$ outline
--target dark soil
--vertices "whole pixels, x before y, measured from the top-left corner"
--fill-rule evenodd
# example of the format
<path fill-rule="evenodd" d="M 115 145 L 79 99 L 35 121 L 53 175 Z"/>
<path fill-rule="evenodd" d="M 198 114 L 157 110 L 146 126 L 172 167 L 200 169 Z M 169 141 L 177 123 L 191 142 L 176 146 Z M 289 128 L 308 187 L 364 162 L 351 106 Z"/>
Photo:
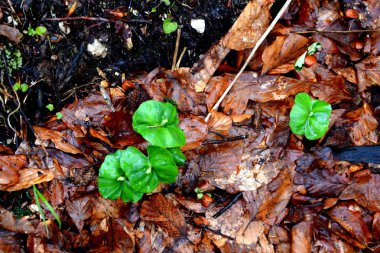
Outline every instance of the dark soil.
<path fill-rule="evenodd" d="M 99 17 L 108 19 L 108 22 L 83 20 L 67 20 L 63 22 L 70 28 L 70 33 L 64 34 L 59 27 L 59 21 L 46 20 L 50 18 L 55 18 L 67 17 L 68 7 L 60 0 L 47 1 L 43 0 L 10 1 L 15 12 L 10 9 L 7 1 L 1 0 L 0 6 L 3 16 L 1 20 L 4 24 L 9 16 L 17 20 L 18 26 L 25 30 L 29 27 L 46 26 L 49 35 L 45 37 L 32 37 L 25 34 L 21 42 L 17 47 L 22 53 L 23 67 L 11 74 L 10 78 L 13 84 L 18 78 L 23 83 L 31 84 L 38 82 L 30 88 L 26 94 L 20 94 L 20 99 L 24 101 L 22 106 L 32 126 L 46 121 L 46 117 L 50 112 L 44 107 L 50 103 L 58 110 L 83 92 L 99 84 L 100 78 L 97 68 L 104 72 L 111 85 L 120 85 L 122 72 L 127 76 L 138 71 L 149 71 L 159 66 L 166 68 L 171 67 L 176 38 L 176 32 L 169 35 L 164 34 L 162 28 L 162 21 L 165 15 L 171 16 L 173 20 L 177 21 L 182 31 L 179 51 L 187 46 L 187 51 L 182 59 L 181 66 L 191 67 L 204 53 L 226 33 L 249 0 L 208 0 L 204 1 L 184 0 L 171 1 L 171 6 L 167 6 L 159 0 L 149 1 L 145 0 L 107 1 L 80 0 L 71 17 Z M 0 143 L 4 144 L 15 135 L 6 122 L 8 112 L 15 109 L 1 107 L 0 123 L 3 130 L 0 134 Z M 107 55 L 103 58 L 97 58 L 88 53 L 86 46 L 97 39 L 107 47 Z M 206 20 L 206 31 L 202 35 L 190 26 L 190 22 L 193 18 Z M 124 41 L 126 37 L 119 28 L 125 24 L 129 26 L 128 32 L 132 35 L 133 48 L 128 50 Z M 19 114 L 17 112 L 10 120 L 18 130 Z M 110 14 L 116 10 L 125 13 L 125 17 L 121 18 Z M 5 37 L 0 37 L 0 44 L 10 43 Z M 158 11 L 150 13 L 155 6 Z M 6 73 L 2 70 L 5 79 Z"/>

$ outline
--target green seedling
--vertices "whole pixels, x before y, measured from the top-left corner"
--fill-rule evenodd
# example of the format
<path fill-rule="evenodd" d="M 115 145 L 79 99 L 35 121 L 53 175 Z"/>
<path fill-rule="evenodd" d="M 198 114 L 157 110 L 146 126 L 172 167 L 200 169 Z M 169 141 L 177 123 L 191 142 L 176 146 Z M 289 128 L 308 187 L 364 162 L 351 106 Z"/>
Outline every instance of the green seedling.
<path fill-rule="evenodd" d="M 57 119 L 60 120 L 61 120 L 63 116 L 61 112 L 57 112 L 56 115 Z"/>
<path fill-rule="evenodd" d="M 321 138 L 327 132 L 329 124 L 330 117 L 332 109 L 330 104 L 324 101 L 318 100 L 312 100 L 308 94 L 304 93 L 300 93 L 296 95 L 294 103 L 290 113 L 290 120 L 289 125 L 292 132 L 298 135 L 305 135 L 306 138 L 310 140 L 315 140 Z"/>
<path fill-rule="evenodd" d="M 135 113 L 132 118 L 132 125 L 135 131 L 139 133 L 148 141 L 153 145 L 147 147 L 147 156 L 137 149 L 131 146 L 124 150 L 117 150 L 115 153 L 107 155 L 99 170 L 98 185 L 100 194 L 105 198 L 112 199 L 116 199 L 120 197 L 124 202 L 136 202 L 140 200 L 144 193 L 150 193 L 157 187 L 160 182 L 167 183 L 171 183 L 175 182 L 178 174 L 178 167 L 185 163 L 186 158 L 179 148 L 185 144 L 185 136 L 182 130 L 178 126 L 179 121 L 176 107 L 169 103 L 167 103 L 152 100 L 142 103 Z"/>
<path fill-rule="evenodd" d="M 209 195 L 207 196 L 211 197 L 211 194 L 209 193 L 204 193 L 204 190 L 200 188 L 199 189 L 198 187 L 194 189 L 195 194 L 196 192 L 197 198 L 198 199 L 203 199 L 204 197 L 204 195 Z"/>
<path fill-rule="evenodd" d="M 311 55 L 315 54 L 318 50 L 322 48 L 321 44 L 318 42 L 316 42 L 314 43 L 308 47 L 307 51 L 302 54 L 296 61 L 294 65 L 295 69 L 299 71 L 302 69 L 305 64 L 305 61 L 306 55 Z"/>
<path fill-rule="evenodd" d="M 62 224 L 60 219 L 58 215 L 55 211 L 54 209 L 46 199 L 37 188 L 34 184 L 33 186 L 33 189 L 34 197 L 38 210 L 43 221 L 44 222 L 47 233 L 48 233 L 45 216 L 45 211 L 42 209 L 40 201 L 44 204 L 56 219 L 60 230 L 62 225 Z"/>
<path fill-rule="evenodd" d="M 157 6 L 152 8 L 151 10 L 151 14 L 152 13 L 156 12 L 158 7 L 163 3 L 167 6 L 170 6 L 171 3 L 170 0 L 164 0 L 160 1 L 160 2 Z"/>
<path fill-rule="evenodd" d="M 141 104 L 134 114 L 132 124 L 134 130 L 138 133 L 142 135 L 142 137 L 153 145 L 168 148 L 182 147 L 185 143 L 185 134 L 178 126 L 179 121 L 176 107 L 169 103 L 164 103 L 152 100 L 150 100 Z"/>
<path fill-rule="evenodd" d="M 28 92 L 26 91 L 30 88 L 29 87 L 27 84 L 23 83 L 22 84 L 18 82 L 14 84 L 13 87 L 15 91 L 21 90 L 23 92 Z"/>
<path fill-rule="evenodd" d="M 3 51 L 4 51 L 7 64 L 9 73 L 10 74 L 15 71 L 21 68 L 22 66 L 22 56 L 20 51 L 12 46 L 12 44 L 6 44 L 1 47 L 0 45 L 0 52 Z M 3 71 L 5 70 L 5 64 L 1 59 L 0 61 L 0 70 Z"/>
<path fill-rule="evenodd" d="M 28 28 L 28 35 L 31 36 L 42 36 L 47 33 L 47 31 L 46 27 L 42 26 L 39 26 L 35 28 L 37 29 L 33 29 L 30 25 Z"/>
<path fill-rule="evenodd" d="M 170 18 L 166 18 L 163 22 L 163 30 L 165 34 L 169 34 L 176 31 L 178 27 L 178 23 L 174 21 L 173 22 Z"/>
<path fill-rule="evenodd" d="M 53 104 L 48 104 L 46 107 L 49 111 L 53 111 L 54 109 L 54 105 Z"/>

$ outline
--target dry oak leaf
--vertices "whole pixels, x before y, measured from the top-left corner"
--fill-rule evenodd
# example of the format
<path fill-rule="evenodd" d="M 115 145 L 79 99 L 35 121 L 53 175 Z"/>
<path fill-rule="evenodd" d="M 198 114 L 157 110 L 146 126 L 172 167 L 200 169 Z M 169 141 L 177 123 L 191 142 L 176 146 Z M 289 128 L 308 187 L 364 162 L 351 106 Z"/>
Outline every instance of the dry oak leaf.
<path fill-rule="evenodd" d="M 348 202 L 340 202 L 329 211 L 328 214 L 332 219 L 340 225 L 346 230 L 359 242 L 364 245 L 366 245 L 372 241 L 372 237 L 370 229 L 366 222 L 369 219 L 373 219 L 366 213 L 367 211 L 361 207 L 354 201 L 350 201 Z"/>
<path fill-rule="evenodd" d="M 268 0 L 256 0 L 248 2 L 248 3 L 238 18 L 228 32 L 222 39 L 222 44 L 227 47 L 231 49 L 239 51 L 248 48 L 253 48 L 256 44 L 259 39 L 267 28 L 270 22 L 270 8 L 272 5 L 272 1 Z"/>
<path fill-rule="evenodd" d="M 208 124 L 210 131 L 218 132 L 219 133 L 223 135 L 228 135 L 228 133 L 230 129 L 232 126 L 232 121 L 231 117 L 228 116 L 223 113 L 212 110 L 211 112 L 211 116 L 209 121 Z"/>
<path fill-rule="evenodd" d="M 370 86 L 375 85 L 380 85 L 380 56 L 370 56 L 364 60 L 359 63 L 355 65 L 357 74 L 357 80 L 359 91 L 360 92 L 364 91 L 365 90 Z"/>
<path fill-rule="evenodd" d="M 186 137 L 186 142 L 185 146 L 181 147 L 181 151 L 185 151 L 193 149 L 200 147 L 203 142 L 206 138 L 208 133 L 208 126 L 206 122 L 205 124 L 204 118 L 191 115 L 187 117 L 180 121 L 179 126 L 184 132 Z"/>
<path fill-rule="evenodd" d="M 291 252 L 294 253 L 307 253 L 311 252 L 312 230 L 312 221 L 302 221 L 293 227 L 291 231 Z"/>
<path fill-rule="evenodd" d="M 363 175 L 359 174 L 359 176 L 355 178 L 354 182 L 349 186 L 340 194 L 339 199 L 344 200 L 348 200 L 353 199 L 361 205 L 366 208 L 374 212 L 380 212 L 380 175 L 378 174 L 370 173 L 369 175 L 365 174 Z"/>
<path fill-rule="evenodd" d="M 183 215 L 174 204 L 167 199 L 164 195 L 160 194 L 154 194 L 148 201 L 144 201 L 140 210 L 140 215 L 143 220 L 154 223 L 160 227 L 165 231 L 172 237 L 176 238 L 181 237 L 185 237 L 187 233 L 186 228 L 186 223 L 185 219 Z"/>
<path fill-rule="evenodd" d="M 20 218 L 22 219 L 17 219 L 11 212 L 0 206 L 0 228 L 1 228 L 19 233 L 28 234 L 32 234 L 35 230 L 32 224 L 28 221 L 26 217 Z"/>
<path fill-rule="evenodd" d="M 378 123 L 374 116 L 372 111 L 370 107 L 367 103 L 363 103 L 363 107 L 351 112 L 345 114 L 344 117 L 353 120 L 354 122 L 350 129 L 350 136 L 353 143 L 357 146 L 368 145 L 372 145 L 377 144 L 378 140 L 378 130 L 377 132 Z"/>
<path fill-rule="evenodd" d="M 17 191 L 19 190 L 28 188 L 35 184 L 37 184 L 50 181 L 54 179 L 54 174 L 52 171 L 48 170 L 44 170 L 37 168 L 25 168 L 19 171 L 20 175 L 19 180 L 16 184 L 8 186 L 8 187 L 1 188 L 1 190 L 8 191 Z"/>
<path fill-rule="evenodd" d="M 1 188 L 16 184 L 19 180 L 19 171 L 23 168 L 27 167 L 27 165 L 28 161 L 26 156 L 24 155 L 0 155 L 0 190 Z"/>
<path fill-rule="evenodd" d="M 331 104 L 342 101 L 343 100 L 352 100 L 352 98 L 349 93 L 345 88 L 344 80 L 341 76 L 337 76 L 332 78 L 322 80 L 318 82 L 312 83 L 311 84 L 311 92 L 313 96 L 318 98 L 319 99 Z"/>
<path fill-rule="evenodd" d="M 79 198 L 71 201 L 67 200 L 66 201 L 66 209 L 68 213 L 73 220 L 75 224 L 79 231 L 80 233 L 82 230 L 84 225 L 84 221 L 90 217 L 91 217 L 92 211 L 92 202 L 90 198 L 91 197 L 86 196 L 85 197 Z"/>
<path fill-rule="evenodd" d="M 295 59 L 303 53 L 304 53 L 307 44 L 309 40 L 303 36 L 293 33 L 292 33 L 287 36 L 277 36 L 276 39 L 270 46 L 266 47 L 262 55 L 263 65 L 261 76 L 267 73 L 271 70 L 276 68 L 283 64 L 287 63 L 290 61 Z M 290 69 L 286 69 L 285 73 L 289 72 L 290 70 L 294 69 L 294 65 L 291 63 Z"/>
<path fill-rule="evenodd" d="M 23 35 L 19 30 L 8 25 L 2 24 L 0 26 L 0 35 L 7 37 L 10 40 L 18 44 L 23 36 Z"/>
<path fill-rule="evenodd" d="M 52 141 L 55 145 L 56 148 L 62 151 L 73 154 L 80 154 L 83 152 L 65 140 L 65 136 L 64 133 L 50 129 L 45 128 L 37 126 L 33 126 L 34 131 L 35 131 L 37 136 L 42 140 L 48 141 Z"/>

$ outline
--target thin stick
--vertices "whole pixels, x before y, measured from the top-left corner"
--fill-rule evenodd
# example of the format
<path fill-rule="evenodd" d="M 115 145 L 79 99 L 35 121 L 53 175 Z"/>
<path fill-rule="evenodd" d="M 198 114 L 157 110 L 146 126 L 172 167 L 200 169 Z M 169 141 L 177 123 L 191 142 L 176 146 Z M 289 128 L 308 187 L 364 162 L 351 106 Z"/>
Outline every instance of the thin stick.
<path fill-rule="evenodd" d="M 119 20 L 108 19 L 100 17 L 93 17 L 79 16 L 77 17 L 71 17 L 53 18 L 45 18 L 42 20 L 47 21 L 74 21 L 79 20 L 94 21 L 111 22 L 115 22 Z M 124 20 L 127 22 L 134 22 L 147 23 L 151 23 L 151 21 L 146 20 L 134 19 L 130 19 L 128 20 Z"/>
<path fill-rule="evenodd" d="M 371 29 L 367 30 L 350 30 L 346 31 L 338 30 L 334 31 L 318 30 L 299 31 L 291 31 L 290 33 L 302 34 L 315 33 L 353 33 L 370 32 L 380 32 L 380 30 L 376 30 Z"/>
<path fill-rule="evenodd" d="M 287 0 L 281 9 L 278 13 L 262 36 L 261 36 L 249 55 L 244 64 L 240 69 L 239 71 L 233 80 L 229 85 L 225 91 L 213 107 L 212 109 L 208 114 L 205 119 L 207 123 L 211 115 L 211 111 L 214 110 L 217 111 L 218 108 L 221 103 L 225 97 L 231 89 L 240 76 L 247 66 L 252 58 L 259 47 L 263 42 L 274 27 L 285 11 L 290 4 L 292 0 Z"/>
<path fill-rule="evenodd" d="M 184 47 L 180 55 L 176 65 L 175 69 L 178 69 L 180 66 L 180 64 L 185 53 L 187 49 L 187 47 Z"/>
<path fill-rule="evenodd" d="M 172 65 L 171 70 L 173 71 L 175 69 L 177 60 L 179 46 L 181 34 L 181 29 L 177 29 L 177 36 L 176 41 L 175 48 L 172 61 Z"/>

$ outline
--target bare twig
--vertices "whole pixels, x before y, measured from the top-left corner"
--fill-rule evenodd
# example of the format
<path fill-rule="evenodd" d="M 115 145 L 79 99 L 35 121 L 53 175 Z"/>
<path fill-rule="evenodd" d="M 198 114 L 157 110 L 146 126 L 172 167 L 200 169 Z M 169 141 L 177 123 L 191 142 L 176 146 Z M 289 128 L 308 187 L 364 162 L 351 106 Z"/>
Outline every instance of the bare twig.
<path fill-rule="evenodd" d="M 353 33 L 370 32 L 380 32 L 380 30 L 378 29 L 376 30 L 370 29 L 366 30 L 345 30 L 347 31 L 339 30 L 335 30 L 330 31 L 324 30 L 317 30 L 299 31 L 291 31 L 290 33 L 302 34 L 317 33 Z"/>
<path fill-rule="evenodd" d="M 195 222 L 189 221 L 186 223 L 193 225 L 193 226 L 201 228 L 209 231 L 217 235 L 219 235 L 226 238 L 230 240 L 234 240 L 235 239 L 231 237 L 222 233 L 222 232 L 219 231 L 221 230 L 215 230 L 205 225 L 199 224 L 201 225 L 196 224 Z"/>
<path fill-rule="evenodd" d="M 248 65 L 250 61 L 253 57 L 257 50 L 263 42 L 274 27 L 285 11 L 290 4 L 292 0 L 287 0 L 276 16 L 271 23 L 264 33 L 259 39 L 255 46 L 250 53 L 243 66 L 242 66 L 237 74 L 233 80 L 229 85 L 225 91 L 213 107 L 212 109 L 208 114 L 205 119 L 206 123 L 210 119 L 211 113 L 212 110 L 218 111 L 217 110 L 218 108 L 221 103 L 238 79 Z"/>
<path fill-rule="evenodd" d="M 219 144 L 230 141 L 235 141 L 244 139 L 248 138 L 248 135 L 243 135 L 231 137 L 226 137 L 223 135 L 219 133 L 215 132 L 210 132 L 222 138 L 222 140 L 206 140 L 206 141 L 202 143 L 202 145 L 215 144 Z"/>
<path fill-rule="evenodd" d="M 177 60 L 179 46 L 181 34 L 181 29 L 177 29 L 177 36 L 176 41 L 175 48 L 173 56 L 172 65 L 171 70 L 173 71 L 175 69 Z"/>
<path fill-rule="evenodd" d="M 91 17 L 83 16 L 79 16 L 77 17 L 71 17 L 53 18 L 46 18 L 42 20 L 47 21 L 75 21 L 79 20 L 90 21 L 112 22 L 120 21 L 116 19 L 108 19 L 100 17 Z M 139 19 L 129 19 L 127 20 L 123 20 L 121 21 L 128 22 L 132 22 L 147 23 L 151 23 L 151 21 Z"/>
<path fill-rule="evenodd" d="M 175 69 L 178 69 L 180 66 L 180 64 L 185 53 L 187 49 L 187 47 L 184 47 L 180 55 L 176 64 Z"/>
<path fill-rule="evenodd" d="M 211 217 L 214 218 L 214 219 L 219 217 L 220 216 L 230 208 L 231 208 L 231 206 L 237 202 L 242 195 L 242 192 L 238 192 L 240 193 L 237 193 L 227 205 L 222 208 L 216 213 Z"/>

